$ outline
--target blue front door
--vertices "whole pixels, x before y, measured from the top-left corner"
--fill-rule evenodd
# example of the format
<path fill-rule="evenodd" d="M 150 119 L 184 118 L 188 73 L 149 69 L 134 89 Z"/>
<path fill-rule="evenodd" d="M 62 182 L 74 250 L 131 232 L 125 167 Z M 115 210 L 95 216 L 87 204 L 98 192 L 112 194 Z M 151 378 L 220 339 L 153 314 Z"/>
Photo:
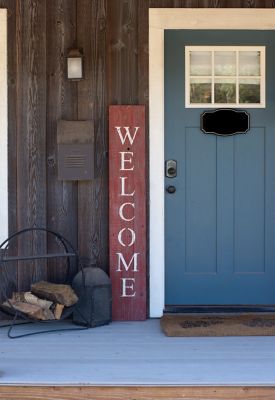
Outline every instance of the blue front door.
<path fill-rule="evenodd" d="M 165 35 L 165 159 L 177 161 L 177 176 L 173 178 L 165 177 L 165 188 L 171 190 L 165 192 L 165 232 L 166 237 L 165 252 L 165 301 L 167 305 L 253 305 L 275 304 L 275 33 L 271 31 L 210 31 L 166 30 Z M 185 96 L 185 46 L 265 46 L 266 56 L 266 104 L 264 108 L 247 108 L 250 118 L 250 129 L 246 134 L 222 137 L 204 134 L 200 128 L 200 116 L 208 107 L 187 108 Z M 203 80 L 204 86 L 194 95 L 207 97 L 207 80 Z"/>

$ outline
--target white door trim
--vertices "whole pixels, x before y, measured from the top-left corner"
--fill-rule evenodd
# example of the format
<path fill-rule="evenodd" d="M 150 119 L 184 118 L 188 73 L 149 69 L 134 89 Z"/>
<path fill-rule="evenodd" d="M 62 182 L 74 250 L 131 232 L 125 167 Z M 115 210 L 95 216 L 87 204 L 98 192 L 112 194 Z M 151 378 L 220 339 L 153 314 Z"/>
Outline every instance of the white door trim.
<path fill-rule="evenodd" d="M 150 189 L 150 283 L 150 317 L 162 317 L 165 301 L 164 297 L 165 277 L 164 230 L 164 29 L 234 29 L 275 30 L 275 9 L 212 9 L 174 9 L 159 9 L 155 8 L 149 10 L 149 107 L 150 111 L 149 120 L 149 127 Z"/>
<path fill-rule="evenodd" d="M 0 196 L 1 200 L 0 215 L 0 243 L 6 239 L 8 235 L 8 114 L 7 81 L 7 9 L 0 9 Z"/>

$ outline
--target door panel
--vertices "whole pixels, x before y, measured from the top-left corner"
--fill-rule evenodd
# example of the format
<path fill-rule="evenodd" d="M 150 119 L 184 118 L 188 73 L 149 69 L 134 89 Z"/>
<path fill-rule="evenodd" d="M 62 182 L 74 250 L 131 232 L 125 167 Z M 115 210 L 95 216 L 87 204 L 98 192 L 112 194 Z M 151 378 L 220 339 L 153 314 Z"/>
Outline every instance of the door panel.
<path fill-rule="evenodd" d="M 208 274 L 212 274 L 217 272 L 216 220 L 216 194 L 217 190 L 216 159 L 216 140 L 214 136 L 210 137 L 203 135 L 195 128 L 187 128 L 185 134 L 185 139 L 186 143 L 185 150 L 185 183 L 183 179 L 183 188 L 186 198 L 186 220 L 185 224 L 186 234 L 186 254 L 185 273 Z M 198 164 L 197 153 L 200 160 Z"/>
<path fill-rule="evenodd" d="M 165 251 L 166 270 L 165 287 L 166 304 L 225 304 L 275 304 L 275 296 L 275 133 L 274 112 L 275 106 L 273 96 L 275 63 L 274 58 L 275 50 L 274 31 L 171 31 L 165 32 L 165 158 L 177 160 L 178 172 L 176 178 L 165 178 L 165 186 L 172 185 L 176 187 L 176 192 L 172 194 L 165 192 L 165 226 L 166 238 Z M 184 48 L 184 46 L 207 45 L 266 46 L 266 109 L 248 109 L 251 119 L 251 128 L 247 134 L 225 137 L 203 134 L 200 129 L 200 114 L 207 109 L 186 109 L 184 102 Z"/>
<path fill-rule="evenodd" d="M 249 147 L 246 135 L 235 137 L 234 156 L 235 160 L 234 165 L 234 217 L 234 252 L 235 256 L 234 265 L 234 274 L 247 273 L 265 273 L 265 131 L 262 127 L 257 129 L 252 129 L 249 133 Z"/>

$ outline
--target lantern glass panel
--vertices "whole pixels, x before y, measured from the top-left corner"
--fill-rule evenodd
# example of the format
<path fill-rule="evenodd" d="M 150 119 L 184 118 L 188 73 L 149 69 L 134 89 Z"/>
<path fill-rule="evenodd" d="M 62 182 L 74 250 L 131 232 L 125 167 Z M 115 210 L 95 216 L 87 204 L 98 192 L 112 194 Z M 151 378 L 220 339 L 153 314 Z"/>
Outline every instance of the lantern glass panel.
<path fill-rule="evenodd" d="M 82 68 L 82 58 L 80 57 L 68 57 L 68 79 L 82 79 L 83 75 Z"/>

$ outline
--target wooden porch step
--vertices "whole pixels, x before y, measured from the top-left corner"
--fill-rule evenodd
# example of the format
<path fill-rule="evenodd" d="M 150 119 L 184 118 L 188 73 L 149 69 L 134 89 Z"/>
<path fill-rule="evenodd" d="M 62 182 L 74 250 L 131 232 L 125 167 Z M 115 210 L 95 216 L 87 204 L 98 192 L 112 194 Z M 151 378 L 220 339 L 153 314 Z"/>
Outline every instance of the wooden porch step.
<path fill-rule="evenodd" d="M 181 399 L 190 400 L 239 400 L 243 399 L 252 400 L 275 400 L 275 387 L 203 387 L 199 386 L 185 387 L 118 387 L 66 386 L 40 386 L 36 387 L 28 386 L 0 386 L 0 399 L 9 400 L 39 400 L 37 399 L 51 400 L 55 399 L 60 400 L 149 400 L 177 400 Z"/>

